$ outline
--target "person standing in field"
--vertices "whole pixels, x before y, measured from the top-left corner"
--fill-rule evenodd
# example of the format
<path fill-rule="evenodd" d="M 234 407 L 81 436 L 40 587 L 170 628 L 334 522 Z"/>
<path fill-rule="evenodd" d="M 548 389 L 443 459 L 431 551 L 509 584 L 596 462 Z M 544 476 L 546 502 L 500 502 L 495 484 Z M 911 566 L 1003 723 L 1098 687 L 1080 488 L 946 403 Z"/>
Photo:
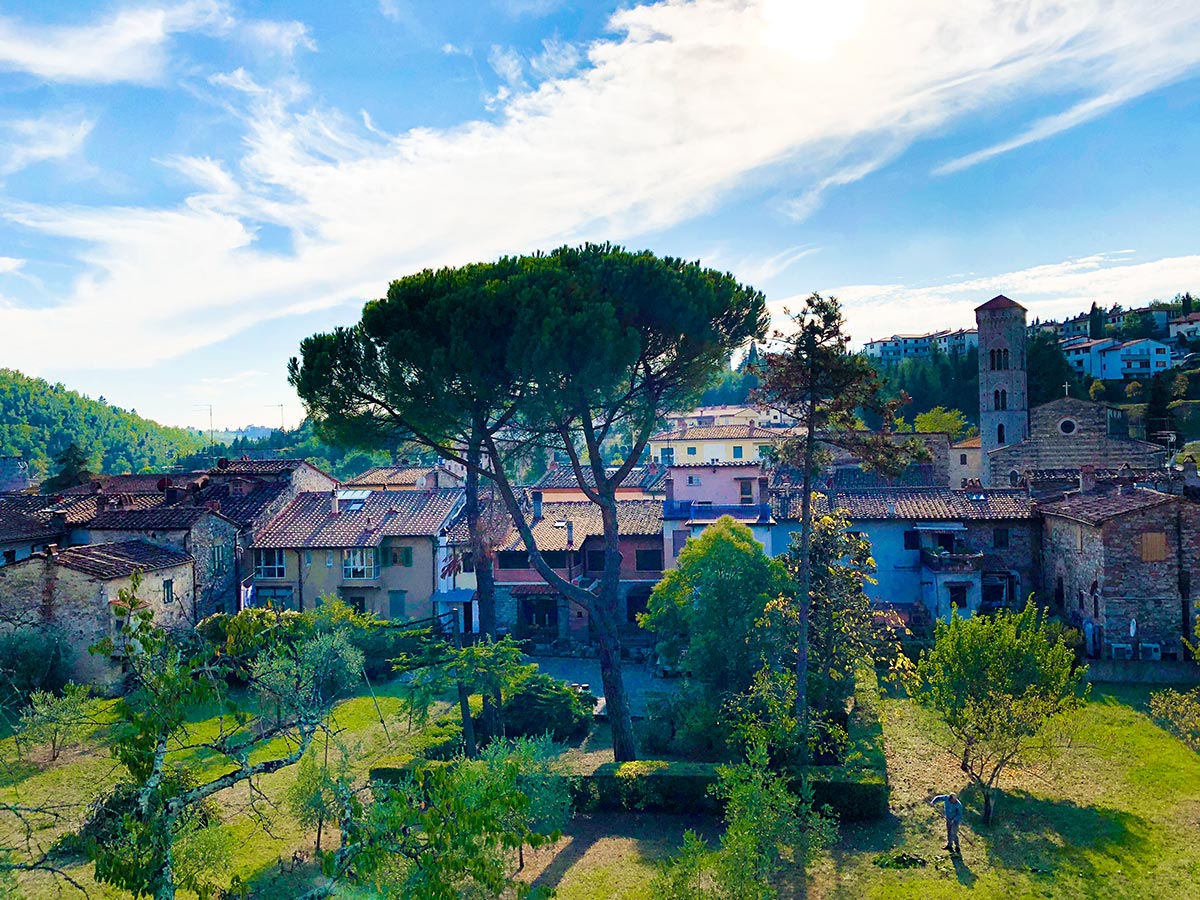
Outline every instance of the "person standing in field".
<path fill-rule="evenodd" d="M 942 803 L 946 823 L 947 843 L 944 849 L 956 854 L 961 854 L 958 833 L 962 821 L 964 809 L 963 805 L 955 793 L 951 793 L 936 796 L 929 801 L 931 806 Z"/>

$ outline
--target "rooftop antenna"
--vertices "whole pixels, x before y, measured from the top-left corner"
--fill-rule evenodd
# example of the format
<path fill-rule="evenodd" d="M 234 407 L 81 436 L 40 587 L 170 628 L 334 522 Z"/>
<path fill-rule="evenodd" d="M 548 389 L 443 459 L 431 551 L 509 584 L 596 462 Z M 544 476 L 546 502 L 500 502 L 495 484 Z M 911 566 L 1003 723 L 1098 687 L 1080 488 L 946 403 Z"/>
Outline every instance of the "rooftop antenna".
<path fill-rule="evenodd" d="M 280 415 L 280 423 L 281 421 L 280 430 L 281 432 L 286 430 L 284 418 L 284 403 L 279 403 L 277 404 L 267 404 L 268 407 L 274 408 L 278 408 Z"/>

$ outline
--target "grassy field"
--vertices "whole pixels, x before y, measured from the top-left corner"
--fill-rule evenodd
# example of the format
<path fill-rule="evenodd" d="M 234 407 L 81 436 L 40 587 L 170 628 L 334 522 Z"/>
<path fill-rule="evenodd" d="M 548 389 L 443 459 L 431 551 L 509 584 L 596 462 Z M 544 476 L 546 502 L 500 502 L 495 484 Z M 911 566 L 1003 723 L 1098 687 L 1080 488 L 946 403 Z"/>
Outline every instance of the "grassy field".
<path fill-rule="evenodd" d="M 843 829 L 842 840 L 809 874 L 807 896 L 829 900 L 970 897 L 974 900 L 1038 898 L 1191 898 L 1200 883 L 1200 757 L 1154 724 L 1147 715 L 1148 687 L 1097 687 L 1083 717 L 1077 741 L 1052 767 L 1038 773 L 1015 773 L 1005 780 L 994 827 L 985 830 L 979 819 L 980 799 L 968 791 L 962 860 L 950 859 L 940 848 L 945 836 L 939 816 L 925 802 L 932 794 L 966 786 L 953 758 L 928 737 L 933 723 L 906 698 L 882 699 L 893 815 L 885 821 Z M 578 816 L 557 845 L 528 853 L 522 879 L 554 888 L 560 900 L 643 899 L 657 862 L 676 849 L 687 827 L 715 839 L 719 823 L 702 817 L 613 814 Z M 313 876 L 309 868 L 280 872 L 280 860 L 290 861 L 293 850 L 311 848 L 314 837 L 242 785 L 220 797 L 225 826 L 238 838 L 234 871 L 252 885 L 255 900 L 293 898 Z M 0 801 L 42 802 L 67 797 L 89 798 L 115 775 L 114 761 L 99 751 L 75 748 L 51 765 L 16 762 L 11 739 L 0 741 L 0 758 L 11 763 L 0 771 Z M 355 747 L 354 768 L 363 775 L 374 762 L 403 750 L 408 739 L 394 687 L 378 690 L 379 707 L 390 733 L 386 735 L 369 695 L 339 705 L 336 716 L 344 738 Z M 569 755 L 575 771 L 586 771 L 611 758 L 607 734 L 602 726 Z M 26 896 L 39 900 L 69 896 L 45 876 L 24 879 Z M 926 859 L 925 866 L 902 870 L 881 868 L 873 860 L 900 850 Z M 286 770 L 262 781 L 266 797 L 279 798 L 295 774 Z M 86 866 L 71 871 L 96 897 L 125 898 L 121 892 L 95 887 Z M 252 803 L 269 818 L 266 828 L 249 814 Z M 34 838 L 50 841 L 60 829 L 53 825 Z M 791 885 L 786 895 L 799 895 L 801 888 Z"/>
<path fill-rule="evenodd" d="M 1147 687 L 1096 687 L 1074 744 L 1052 767 L 1040 772 L 1015 773 L 1004 781 L 995 826 L 985 830 L 980 821 L 980 799 L 968 790 L 962 860 L 952 859 L 941 849 L 945 836 L 940 816 L 925 802 L 933 794 L 966 787 L 955 759 L 928 738 L 933 723 L 907 699 L 882 700 L 893 815 L 883 822 L 843 829 L 842 840 L 809 874 L 807 896 L 824 900 L 934 900 L 947 897 L 994 898 L 1122 898 L 1148 900 L 1197 897 L 1200 883 L 1200 757 L 1155 725 L 1147 716 Z M 656 862 L 675 849 L 688 826 L 715 833 L 713 823 L 683 818 L 623 815 L 579 817 L 558 847 L 542 851 L 527 874 L 555 887 L 560 900 L 643 899 Z M 927 860 L 923 867 L 900 870 L 875 865 L 876 856 L 904 851 Z M 794 885 L 785 895 L 800 893 Z"/>
<path fill-rule="evenodd" d="M 236 849 L 231 871 L 252 886 L 254 900 L 291 900 L 312 878 L 314 870 L 301 864 L 292 871 L 292 852 L 312 850 L 316 833 L 304 830 L 282 809 L 274 807 L 296 776 L 294 767 L 260 779 L 261 794 L 253 794 L 245 783 L 217 795 L 224 826 L 234 835 Z M 54 763 L 18 761 L 12 737 L 0 740 L 0 801 L 35 806 L 67 800 L 88 804 L 121 774 L 120 766 L 100 747 L 101 731 L 94 739 L 67 751 Z M 351 748 L 352 771 L 363 777 L 374 762 L 404 750 L 408 741 L 407 726 L 398 697 L 398 684 L 376 686 L 374 699 L 368 692 L 339 704 L 333 716 L 339 739 Z M 22 875 L 19 886 L 30 900 L 69 897 L 74 892 L 46 874 Z M 94 884 L 90 864 L 72 867 L 68 872 L 95 897 L 127 899 L 124 891 Z M 49 822 L 32 837 L 37 846 L 47 846 L 71 822 L 80 819 L 80 808 L 63 823 Z M 217 720 L 199 711 L 195 718 L 194 733 L 216 732 Z M 0 836 L 6 843 L 19 835 L 5 834 Z"/>

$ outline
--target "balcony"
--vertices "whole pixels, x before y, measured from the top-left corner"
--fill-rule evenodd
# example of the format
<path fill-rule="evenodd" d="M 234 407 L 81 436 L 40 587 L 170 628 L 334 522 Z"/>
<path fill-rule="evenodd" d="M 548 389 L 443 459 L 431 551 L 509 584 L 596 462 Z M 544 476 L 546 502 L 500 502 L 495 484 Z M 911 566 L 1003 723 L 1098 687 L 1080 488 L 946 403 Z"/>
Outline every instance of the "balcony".
<path fill-rule="evenodd" d="M 926 548 L 921 548 L 921 562 L 922 566 L 934 572 L 950 574 L 968 574 L 981 572 L 984 557 L 983 553 L 957 553 L 941 552 Z"/>
<path fill-rule="evenodd" d="M 771 509 L 769 504 L 722 504 L 700 503 L 690 500 L 665 500 L 663 504 L 663 519 L 668 520 L 685 520 L 709 522 L 726 515 L 744 523 L 767 524 L 771 522 Z"/>

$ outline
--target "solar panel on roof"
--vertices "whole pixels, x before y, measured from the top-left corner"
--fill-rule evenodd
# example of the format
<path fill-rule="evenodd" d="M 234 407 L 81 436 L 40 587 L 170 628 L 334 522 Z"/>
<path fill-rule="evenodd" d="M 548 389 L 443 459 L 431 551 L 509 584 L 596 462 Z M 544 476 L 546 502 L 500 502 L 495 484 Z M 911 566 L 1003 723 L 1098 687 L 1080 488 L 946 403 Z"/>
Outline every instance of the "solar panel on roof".
<path fill-rule="evenodd" d="M 364 489 L 356 489 L 352 490 L 338 490 L 337 495 L 339 501 L 364 501 L 369 498 L 371 491 Z"/>

